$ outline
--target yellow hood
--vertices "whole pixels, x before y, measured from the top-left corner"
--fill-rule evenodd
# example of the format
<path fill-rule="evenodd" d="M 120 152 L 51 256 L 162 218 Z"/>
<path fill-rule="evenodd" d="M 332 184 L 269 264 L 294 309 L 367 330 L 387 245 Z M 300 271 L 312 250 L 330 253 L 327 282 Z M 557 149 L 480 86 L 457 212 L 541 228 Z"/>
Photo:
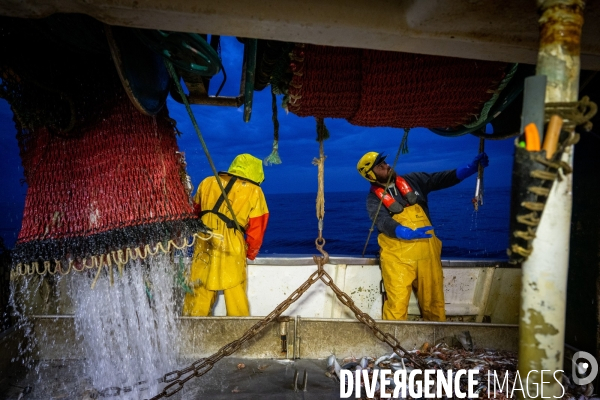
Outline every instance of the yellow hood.
<path fill-rule="evenodd" d="M 261 160 L 249 154 L 239 154 L 233 161 L 228 169 L 228 173 L 254 182 L 260 185 L 264 180 L 264 172 Z"/>

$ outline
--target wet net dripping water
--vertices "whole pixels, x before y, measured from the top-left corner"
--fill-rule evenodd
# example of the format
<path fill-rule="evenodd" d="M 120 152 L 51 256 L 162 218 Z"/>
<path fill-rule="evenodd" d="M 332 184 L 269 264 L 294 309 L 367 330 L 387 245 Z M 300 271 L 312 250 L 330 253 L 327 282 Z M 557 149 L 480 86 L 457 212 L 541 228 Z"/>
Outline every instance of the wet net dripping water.
<path fill-rule="evenodd" d="M 75 328 L 85 355 L 85 374 L 89 377 L 94 388 L 101 392 L 114 387 L 113 392 L 120 392 L 121 398 L 139 399 L 160 389 L 157 378 L 176 365 L 177 348 L 174 338 L 178 338 L 173 286 L 175 281 L 175 269 L 168 256 L 162 255 L 148 258 L 145 263 L 136 260 L 129 263 L 120 279 L 115 279 L 112 288 L 108 279 L 100 279 L 94 291 L 89 289 L 92 276 L 83 274 L 76 274 L 71 276 L 69 291 L 75 310 Z"/>

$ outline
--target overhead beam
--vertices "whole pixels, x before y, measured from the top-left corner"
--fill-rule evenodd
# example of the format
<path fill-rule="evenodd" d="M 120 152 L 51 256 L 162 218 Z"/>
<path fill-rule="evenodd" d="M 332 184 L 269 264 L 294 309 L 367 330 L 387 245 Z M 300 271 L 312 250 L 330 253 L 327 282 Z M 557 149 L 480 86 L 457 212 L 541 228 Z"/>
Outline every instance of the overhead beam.
<path fill-rule="evenodd" d="M 58 12 L 87 14 L 107 24 L 135 27 L 268 39 L 347 47 L 365 48 L 488 60 L 535 64 L 537 59 L 538 41 L 537 7 L 534 1 L 522 2 L 513 1 L 501 2 L 462 0 L 412 0 L 408 1 L 386 0 L 266 0 L 259 2 L 251 0 L 144 0 L 85 0 L 75 1 L 53 0 L 5 0 L 0 3 L 0 15 L 27 18 L 45 17 Z M 581 52 L 582 69 L 600 70 L 600 31 L 591 24 L 583 30 Z M 600 4 L 590 1 L 586 11 L 586 18 L 591 21 L 600 20 Z"/>

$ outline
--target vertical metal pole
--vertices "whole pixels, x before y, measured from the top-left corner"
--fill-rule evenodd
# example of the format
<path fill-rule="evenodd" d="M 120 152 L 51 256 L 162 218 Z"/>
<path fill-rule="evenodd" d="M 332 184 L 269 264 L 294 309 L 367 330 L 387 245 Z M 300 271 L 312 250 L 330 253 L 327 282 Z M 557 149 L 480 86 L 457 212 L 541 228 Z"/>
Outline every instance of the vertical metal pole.
<path fill-rule="evenodd" d="M 257 39 L 247 39 L 247 43 L 245 47 L 245 55 L 246 59 L 245 66 L 245 79 L 244 102 L 244 108 L 243 119 L 246 123 L 250 121 L 252 110 L 254 85 L 255 83 L 255 77 L 257 50 Z"/>
<path fill-rule="evenodd" d="M 477 177 L 475 195 L 472 201 L 475 211 L 478 211 L 479 205 L 483 205 L 483 178 L 484 168 L 480 163 L 478 166 L 478 173 Z M 478 154 L 484 153 L 484 143 L 485 139 L 481 136 L 479 143 L 479 150 Z"/>
<path fill-rule="evenodd" d="M 525 388 L 530 389 L 523 396 L 531 398 L 559 396 L 563 390 L 550 374 L 563 369 L 563 360 L 567 280 L 572 199 L 572 176 L 568 175 L 561 182 L 555 181 L 548 199 L 532 245 L 534 250 L 522 267 L 522 282 L 520 322 L 519 371 Z M 584 4 L 583 0 L 538 0 L 540 12 L 540 44 L 536 74 L 547 76 L 545 102 L 577 102 L 580 67 L 580 43 Z M 572 165 L 573 151 L 572 146 L 563 153 L 563 160 Z M 541 370 L 549 370 L 542 379 Z M 535 383 L 540 385 L 536 393 Z M 539 372 L 529 374 L 533 369 Z"/>

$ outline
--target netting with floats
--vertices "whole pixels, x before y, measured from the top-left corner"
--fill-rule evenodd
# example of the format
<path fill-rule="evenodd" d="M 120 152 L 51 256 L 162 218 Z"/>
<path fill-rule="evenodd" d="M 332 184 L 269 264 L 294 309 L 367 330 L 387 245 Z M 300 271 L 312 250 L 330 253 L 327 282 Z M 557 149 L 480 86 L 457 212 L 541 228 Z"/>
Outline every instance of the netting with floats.
<path fill-rule="evenodd" d="M 480 113 L 483 105 L 491 99 L 506 73 L 507 67 L 506 63 L 363 49 L 339 48 L 306 44 L 297 44 L 290 54 L 290 69 L 293 74 L 289 84 L 287 106 L 290 111 L 300 116 L 313 116 L 317 118 L 345 118 L 353 125 L 366 126 L 446 128 L 473 122 Z"/>
<path fill-rule="evenodd" d="M 114 100 L 111 115 L 87 130 L 81 137 L 66 139 L 52 135 L 47 128 L 40 128 L 28 134 L 27 140 L 21 137 L 22 157 L 29 187 L 26 199 L 22 226 L 15 249 L 16 262 L 24 262 L 37 258 L 48 260 L 104 254 L 116 248 L 136 247 L 144 243 L 155 243 L 182 234 L 189 234 L 202 229 L 202 225 L 195 217 L 180 178 L 181 165 L 173 128 L 164 112 L 156 118 L 145 116 L 135 109 L 122 91 Z"/>
<path fill-rule="evenodd" d="M 134 107 L 122 86 L 107 49 L 102 47 L 79 48 L 65 41 L 52 40 L 52 35 L 40 36 L 38 30 L 17 31 L 12 37 L 17 43 L 8 45 L 9 53 L 30 46 L 29 54 L 47 61 L 43 69 L 26 55 L 2 58 L 2 96 L 8 100 L 13 111 L 24 172 L 28 187 L 21 230 L 13 254 L 14 264 L 51 261 L 53 270 L 56 261 L 69 261 L 69 266 L 89 257 L 100 257 L 95 263 L 109 262 L 102 256 L 129 249 L 129 255 L 145 255 L 159 243 L 165 251 L 173 244 L 189 243 L 183 239 L 208 230 L 195 215 L 183 182 L 186 176 L 184 160 L 178 150 L 175 127 L 165 108 L 154 117 L 143 114 Z M 104 39 L 100 26 L 98 43 Z M 79 29 L 82 25 L 72 25 L 71 29 Z"/>

